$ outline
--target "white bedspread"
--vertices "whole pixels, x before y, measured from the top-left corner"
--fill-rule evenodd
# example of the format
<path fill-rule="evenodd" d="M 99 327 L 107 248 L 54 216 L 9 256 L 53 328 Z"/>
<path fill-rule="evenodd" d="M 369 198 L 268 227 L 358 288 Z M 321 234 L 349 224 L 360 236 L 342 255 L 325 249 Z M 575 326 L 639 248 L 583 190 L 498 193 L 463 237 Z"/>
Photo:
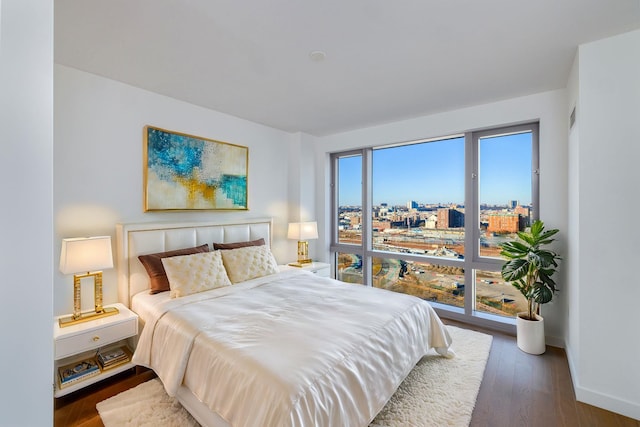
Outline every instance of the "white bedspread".
<path fill-rule="evenodd" d="M 381 409 L 416 363 L 431 348 L 448 357 L 451 338 L 430 305 L 417 298 L 378 289 L 346 284 L 298 270 L 291 270 L 248 282 L 165 302 L 147 319 L 133 361 L 153 369 L 163 382 L 168 394 L 174 396 L 182 382 L 202 401 L 234 427 L 261 426 L 366 426 Z"/>

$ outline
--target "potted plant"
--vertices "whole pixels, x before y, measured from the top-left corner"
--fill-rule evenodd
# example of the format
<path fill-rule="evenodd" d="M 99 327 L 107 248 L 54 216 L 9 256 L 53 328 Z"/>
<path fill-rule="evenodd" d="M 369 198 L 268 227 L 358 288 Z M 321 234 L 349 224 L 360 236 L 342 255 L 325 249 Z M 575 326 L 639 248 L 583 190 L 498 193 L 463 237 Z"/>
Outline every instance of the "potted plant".
<path fill-rule="evenodd" d="M 507 260 L 501 270 L 502 278 L 511 283 L 526 299 L 528 303 L 528 311 L 517 314 L 516 322 L 517 330 L 517 344 L 520 349 L 531 354 L 541 354 L 545 352 L 544 320 L 540 314 L 540 305 L 551 301 L 556 290 L 556 284 L 552 278 L 558 266 L 558 262 L 561 258 L 556 252 L 543 248 L 555 240 L 551 237 L 558 233 L 558 229 L 544 230 L 544 223 L 540 220 L 536 220 L 527 231 L 517 233 L 519 239 L 501 244 L 501 255 Z"/>

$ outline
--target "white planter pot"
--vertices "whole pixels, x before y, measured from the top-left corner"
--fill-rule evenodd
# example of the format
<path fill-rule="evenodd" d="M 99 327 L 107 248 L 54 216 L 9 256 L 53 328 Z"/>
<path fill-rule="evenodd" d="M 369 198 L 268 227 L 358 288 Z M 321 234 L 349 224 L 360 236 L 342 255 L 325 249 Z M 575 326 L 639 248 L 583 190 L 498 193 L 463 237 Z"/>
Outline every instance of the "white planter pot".
<path fill-rule="evenodd" d="M 522 315 L 526 316 L 528 313 L 518 313 L 516 318 L 517 336 L 517 346 L 523 351 L 527 353 L 536 355 L 543 354 L 546 348 L 545 344 L 544 323 L 544 318 L 536 314 L 535 316 L 538 320 L 533 321 L 524 319 L 520 316 Z"/>

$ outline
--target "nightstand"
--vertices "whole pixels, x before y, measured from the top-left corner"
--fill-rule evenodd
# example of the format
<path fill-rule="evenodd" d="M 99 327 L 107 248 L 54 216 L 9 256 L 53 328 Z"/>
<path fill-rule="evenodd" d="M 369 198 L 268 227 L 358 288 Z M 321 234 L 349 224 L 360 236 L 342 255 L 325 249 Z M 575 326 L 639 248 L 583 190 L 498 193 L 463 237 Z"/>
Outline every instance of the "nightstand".
<path fill-rule="evenodd" d="M 60 328 L 58 320 L 61 316 L 54 318 L 54 397 L 60 397 L 126 370 L 135 367 L 130 361 L 105 370 L 101 370 L 97 375 L 89 377 L 61 388 L 58 379 L 58 367 L 63 366 L 96 356 L 97 351 L 115 347 L 125 346 L 130 350 L 134 349 L 134 339 L 138 333 L 138 316 L 122 304 L 108 305 L 117 308 L 120 312 L 115 315 Z"/>
<path fill-rule="evenodd" d="M 321 277 L 330 277 L 330 264 L 321 262 L 311 262 L 313 263 L 303 264 L 302 267 L 294 267 L 296 268 L 300 268 L 311 272 Z"/>

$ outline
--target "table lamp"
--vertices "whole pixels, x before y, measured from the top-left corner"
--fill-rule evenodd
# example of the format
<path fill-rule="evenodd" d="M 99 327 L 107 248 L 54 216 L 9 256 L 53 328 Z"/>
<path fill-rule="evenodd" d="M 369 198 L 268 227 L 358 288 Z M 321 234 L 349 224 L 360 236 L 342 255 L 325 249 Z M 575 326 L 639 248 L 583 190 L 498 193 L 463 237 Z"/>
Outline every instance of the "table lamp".
<path fill-rule="evenodd" d="M 74 274 L 74 308 L 72 316 L 59 319 L 59 326 L 63 327 L 103 317 L 114 315 L 118 313 L 117 308 L 111 307 L 103 308 L 102 303 L 102 269 L 113 268 L 113 261 L 110 235 L 96 237 L 63 239 L 60 260 L 60 271 L 64 274 Z M 95 304 L 94 311 L 81 313 L 81 278 L 94 277 L 94 292 Z"/>
<path fill-rule="evenodd" d="M 314 222 L 303 222 L 289 223 L 287 237 L 290 239 L 294 239 L 298 240 L 297 258 L 297 262 L 288 264 L 290 265 L 299 267 L 305 264 L 311 263 L 313 261 L 309 258 L 308 251 L 308 239 L 318 239 L 317 222 L 313 221 Z"/>

